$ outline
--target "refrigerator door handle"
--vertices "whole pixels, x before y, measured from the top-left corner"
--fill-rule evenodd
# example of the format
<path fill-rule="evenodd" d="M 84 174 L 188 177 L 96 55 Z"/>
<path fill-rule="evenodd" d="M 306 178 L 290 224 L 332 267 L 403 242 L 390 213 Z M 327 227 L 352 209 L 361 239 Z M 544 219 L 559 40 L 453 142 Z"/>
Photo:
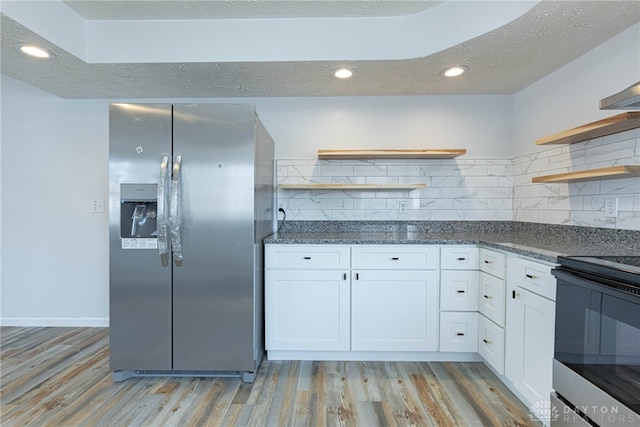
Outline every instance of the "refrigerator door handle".
<path fill-rule="evenodd" d="M 182 253 L 181 230 L 181 159 L 181 155 L 176 155 L 173 168 L 171 183 L 171 191 L 170 214 L 169 219 L 171 235 L 171 242 L 173 258 L 176 266 L 181 266 L 183 257 Z"/>
<path fill-rule="evenodd" d="M 167 267 L 169 263 L 168 256 L 169 249 L 168 232 L 169 225 L 167 220 L 168 208 L 169 171 L 169 156 L 165 155 L 161 158 L 160 171 L 157 190 L 157 239 L 159 254 L 161 258 L 162 267 Z"/>

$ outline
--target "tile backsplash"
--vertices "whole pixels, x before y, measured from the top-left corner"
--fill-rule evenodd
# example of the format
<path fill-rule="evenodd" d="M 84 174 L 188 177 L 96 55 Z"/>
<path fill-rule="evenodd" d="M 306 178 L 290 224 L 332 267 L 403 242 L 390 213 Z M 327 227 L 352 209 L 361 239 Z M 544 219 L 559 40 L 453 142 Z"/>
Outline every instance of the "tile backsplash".
<path fill-rule="evenodd" d="M 531 184 L 531 177 L 623 165 L 640 165 L 640 128 L 569 145 L 552 145 L 550 149 L 534 154 L 518 157 L 513 160 L 514 197 L 513 202 L 514 220 L 518 221 L 635 230 L 640 230 L 640 177 L 586 181 L 569 183 Z M 610 199 L 617 199 L 618 207 L 617 217 L 605 217 L 605 202 Z"/>
<path fill-rule="evenodd" d="M 288 219 L 297 220 L 511 220 L 513 188 L 511 160 L 471 160 L 467 159 L 423 160 L 277 160 L 278 183 L 321 183 L 394 184 L 411 183 L 426 184 L 426 188 L 409 190 L 300 190 L 278 189 L 278 205 L 286 210 Z M 406 204 L 406 213 L 400 211 L 401 204 Z"/>
<path fill-rule="evenodd" d="M 640 230 L 640 177 L 609 180 L 597 180 L 574 183 L 532 184 L 531 177 L 571 171 L 620 165 L 640 165 L 640 128 L 575 144 L 552 146 L 547 150 L 509 160 L 471 159 L 465 156 L 456 159 L 360 160 L 306 160 L 282 159 L 277 161 L 277 178 L 279 184 L 321 183 L 388 184 L 416 183 L 426 184 L 426 188 L 409 190 L 308 190 L 278 189 L 278 205 L 287 211 L 287 220 L 422 220 L 440 221 L 479 220 L 497 221 L 512 220 L 529 222 Z M 614 218 L 605 217 L 604 207 L 606 199 L 618 199 L 618 216 Z M 406 205 L 406 213 L 400 208 Z"/>

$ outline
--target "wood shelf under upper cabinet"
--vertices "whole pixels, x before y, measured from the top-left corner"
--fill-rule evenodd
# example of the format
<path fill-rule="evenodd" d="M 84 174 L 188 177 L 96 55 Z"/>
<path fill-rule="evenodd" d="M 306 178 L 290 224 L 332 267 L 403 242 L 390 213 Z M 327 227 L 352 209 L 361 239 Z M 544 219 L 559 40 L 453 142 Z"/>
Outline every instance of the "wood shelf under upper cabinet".
<path fill-rule="evenodd" d="M 351 159 L 451 159 L 466 154 L 467 149 L 382 149 L 380 150 L 318 150 L 318 158 L 322 160 L 329 160 L 334 159 L 338 160 Z"/>
<path fill-rule="evenodd" d="M 640 176 L 640 166 L 616 166 L 612 167 L 580 171 L 535 177 L 531 178 L 533 183 L 560 183 L 575 182 L 579 181 L 612 179 L 633 177 Z"/>
<path fill-rule="evenodd" d="M 640 127 L 640 111 L 634 112 L 627 112 L 571 129 L 555 134 L 536 140 L 536 145 L 553 144 L 571 144 L 636 128 Z"/>
<path fill-rule="evenodd" d="M 321 184 L 310 184 L 279 184 L 278 188 L 282 189 L 325 190 L 332 190 L 336 189 L 341 190 L 408 190 L 426 188 L 426 184 L 414 184 L 410 183 L 406 184 Z"/>

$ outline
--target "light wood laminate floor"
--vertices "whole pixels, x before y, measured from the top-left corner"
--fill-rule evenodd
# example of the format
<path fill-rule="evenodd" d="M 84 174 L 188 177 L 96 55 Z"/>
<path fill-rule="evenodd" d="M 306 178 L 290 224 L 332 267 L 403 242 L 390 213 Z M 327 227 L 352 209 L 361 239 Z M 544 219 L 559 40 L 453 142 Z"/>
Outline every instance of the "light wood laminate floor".
<path fill-rule="evenodd" d="M 482 363 L 345 362 L 264 361 L 254 384 L 244 384 L 237 378 L 134 378 L 121 383 L 113 383 L 109 369 L 108 328 L 20 328 L 6 327 L 1 329 L 1 422 L 2 427 L 19 426 L 329 426 L 521 426 L 539 425 L 530 421 L 529 412 Z"/>

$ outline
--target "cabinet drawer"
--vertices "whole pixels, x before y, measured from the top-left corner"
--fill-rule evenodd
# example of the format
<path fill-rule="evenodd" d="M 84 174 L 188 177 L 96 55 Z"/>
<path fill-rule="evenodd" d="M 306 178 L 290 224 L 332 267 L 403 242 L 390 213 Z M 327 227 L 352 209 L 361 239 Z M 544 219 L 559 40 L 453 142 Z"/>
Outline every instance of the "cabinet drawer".
<path fill-rule="evenodd" d="M 500 278 L 505 279 L 505 260 L 506 258 L 504 254 L 487 249 L 483 248 L 479 248 L 480 262 L 480 270 L 493 275 Z"/>
<path fill-rule="evenodd" d="M 494 323 L 490 320 L 480 314 L 478 320 L 479 326 L 478 333 L 479 337 L 478 344 L 478 352 L 484 359 L 488 363 L 500 374 L 504 374 L 504 329 Z"/>
<path fill-rule="evenodd" d="M 445 352 L 478 352 L 478 313 L 464 312 L 444 312 L 440 314 L 440 351 Z"/>
<path fill-rule="evenodd" d="M 505 292 L 506 292 L 504 280 L 492 276 L 486 273 L 482 272 L 480 274 L 480 285 L 478 302 L 479 306 L 479 311 L 487 317 L 502 327 L 504 327 L 505 321 Z"/>
<path fill-rule="evenodd" d="M 374 246 L 358 246 L 352 248 L 352 269 L 401 269 L 405 270 L 424 269 L 434 270 L 439 268 L 439 248 L 430 246 L 418 245 L 378 245 Z"/>
<path fill-rule="evenodd" d="M 350 269 L 350 247 L 346 245 L 267 245 L 265 248 L 265 268 L 269 269 L 276 268 L 296 269 L 311 268 L 325 268 Z"/>
<path fill-rule="evenodd" d="M 440 308 L 443 311 L 478 311 L 478 301 L 479 279 L 480 272 L 476 271 L 441 271 Z"/>
<path fill-rule="evenodd" d="M 450 247 L 441 247 L 441 269 L 456 270 L 479 270 L 479 249 L 476 247 L 465 247 L 454 246 Z"/>
<path fill-rule="evenodd" d="M 556 286 L 556 279 L 551 273 L 551 266 L 521 258 L 517 258 L 514 262 L 514 269 L 513 276 L 514 284 L 551 300 L 555 302 Z"/>

